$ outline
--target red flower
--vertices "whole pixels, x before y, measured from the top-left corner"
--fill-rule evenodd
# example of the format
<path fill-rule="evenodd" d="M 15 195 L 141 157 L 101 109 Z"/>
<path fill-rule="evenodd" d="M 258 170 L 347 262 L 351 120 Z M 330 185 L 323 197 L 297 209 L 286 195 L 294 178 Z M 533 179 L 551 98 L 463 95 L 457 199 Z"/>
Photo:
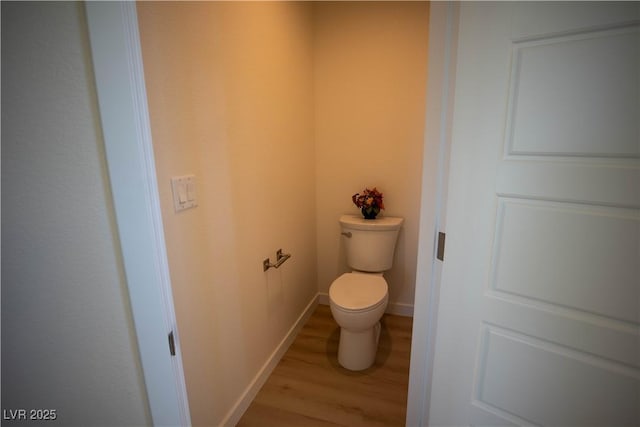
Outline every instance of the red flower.
<path fill-rule="evenodd" d="M 355 205 L 359 208 L 371 208 L 384 209 L 383 194 L 378 191 L 375 186 L 372 190 L 365 188 L 361 194 L 357 193 L 352 196 L 352 200 Z"/>

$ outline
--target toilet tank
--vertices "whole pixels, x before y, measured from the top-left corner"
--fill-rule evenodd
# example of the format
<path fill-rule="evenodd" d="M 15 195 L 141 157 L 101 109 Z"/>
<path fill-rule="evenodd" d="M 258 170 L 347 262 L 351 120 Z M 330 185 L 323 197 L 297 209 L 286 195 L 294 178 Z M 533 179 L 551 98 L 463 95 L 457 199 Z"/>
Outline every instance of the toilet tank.
<path fill-rule="evenodd" d="M 396 242 L 403 219 L 398 217 L 383 217 L 372 220 L 366 219 L 359 215 L 342 215 L 339 221 L 341 225 L 343 238 L 345 243 L 347 262 L 352 269 L 365 272 L 382 272 L 390 269 L 392 265 Z"/>

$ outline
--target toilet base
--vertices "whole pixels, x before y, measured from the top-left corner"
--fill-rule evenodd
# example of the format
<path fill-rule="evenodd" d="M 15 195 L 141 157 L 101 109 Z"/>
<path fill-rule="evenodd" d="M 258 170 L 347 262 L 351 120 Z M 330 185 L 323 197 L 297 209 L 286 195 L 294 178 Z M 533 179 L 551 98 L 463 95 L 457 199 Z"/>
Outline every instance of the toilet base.
<path fill-rule="evenodd" d="M 349 370 L 358 371 L 369 368 L 375 361 L 381 328 L 380 322 L 377 322 L 372 328 L 362 331 L 354 332 L 341 327 L 338 351 L 338 361 L 340 365 Z"/>

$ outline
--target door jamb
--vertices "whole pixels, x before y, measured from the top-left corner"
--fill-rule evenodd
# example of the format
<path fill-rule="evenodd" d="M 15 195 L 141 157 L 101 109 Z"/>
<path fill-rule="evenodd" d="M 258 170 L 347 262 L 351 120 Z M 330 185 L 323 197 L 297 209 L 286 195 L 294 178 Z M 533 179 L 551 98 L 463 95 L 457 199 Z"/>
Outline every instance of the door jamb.
<path fill-rule="evenodd" d="M 137 17 L 135 2 L 87 2 L 85 7 L 107 163 L 125 272 L 142 368 L 153 425 L 191 425 L 180 347 L 180 341 L 175 317 L 154 160 Z M 168 340 L 170 332 L 174 332 L 175 356 L 170 356 Z"/>
<path fill-rule="evenodd" d="M 409 388 L 407 407 L 406 425 L 417 426 L 428 425 L 433 365 L 442 263 L 435 258 L 438 232 L 445 230 L 447 190 L 456 66 L 459 4 L 452 2 L 430 2 L 429 55 L 422 186 L 417 278 L 415 294 Z"/>

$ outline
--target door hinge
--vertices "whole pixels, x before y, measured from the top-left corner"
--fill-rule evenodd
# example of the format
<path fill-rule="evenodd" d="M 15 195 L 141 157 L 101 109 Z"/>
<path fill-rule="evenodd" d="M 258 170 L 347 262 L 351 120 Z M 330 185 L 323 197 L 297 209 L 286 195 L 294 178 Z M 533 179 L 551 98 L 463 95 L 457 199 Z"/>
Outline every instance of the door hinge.
<path fill-rule="evenodd" d="M 438 232 L 438 237 L 437 252 L 436 256 L 438 260 L 442 261 L 444 260 L 444 256 L 445 244 L 446 234 L 442 232 Z"/>
<path fill-rule="evenodd" d="M 175 356 L 175 346 L 174 333 L 175 332 L 171 331 L 168 336 L 169 346 L 169 348 L 171 356 Z"/>

